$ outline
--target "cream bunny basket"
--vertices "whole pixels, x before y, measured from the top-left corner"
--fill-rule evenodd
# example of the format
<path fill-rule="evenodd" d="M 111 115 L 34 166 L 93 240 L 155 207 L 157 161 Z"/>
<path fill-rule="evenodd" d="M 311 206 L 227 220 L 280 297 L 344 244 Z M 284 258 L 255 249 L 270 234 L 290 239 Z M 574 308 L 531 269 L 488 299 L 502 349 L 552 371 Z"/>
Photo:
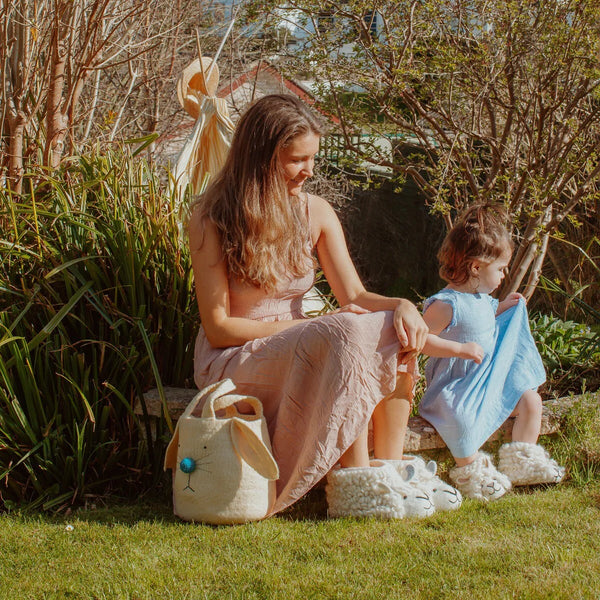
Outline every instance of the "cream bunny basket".
<path fill-rule="evenodd" d="M 172 439 L 167 448 L 164 469 L 174 469 L 173 482 L 174 513 L 185 520 L 221 524 L 241 523 L 265 518 L 275 499 L 275 481 L 279 476 L 278 467 L 272 455 L 269 437 L 260 401 L 256 397 L 230 394 L 236 387 L 230 379 L 226 379 L 205 388 L 196 395 L 179 419 Z M 233 404 L 242 401 L 252 406 L 255 414 L 248 415 L 239 413 Z M 191 416 L 198 403 L 205 398 L 201 418 Z M 220 418 L 214 413 L 225 408 L 225 418 Z"/>

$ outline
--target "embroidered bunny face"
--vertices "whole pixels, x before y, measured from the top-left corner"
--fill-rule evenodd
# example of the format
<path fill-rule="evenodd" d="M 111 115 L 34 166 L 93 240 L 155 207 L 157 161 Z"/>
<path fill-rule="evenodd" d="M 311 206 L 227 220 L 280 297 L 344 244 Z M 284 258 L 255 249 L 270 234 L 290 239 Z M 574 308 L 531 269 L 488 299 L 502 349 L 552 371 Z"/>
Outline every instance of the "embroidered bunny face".
<path fill-rule="evenodd" d="M 181 490 L 191 493 L 203 494 L 207 488 L 218 485 L 226 487 L 227 481 L 239 479 L 245 463 L 261 476 L 271 479 L 276 474 L 270 453 L 248 423 L 237 419 L 217 420 L 211 431 L 196 437 L 192 445 L 188 443 L 184 450 L 179 443 L 178 450 L 178 470 L 187 477 L 181 478 L 186 483 Z M 224 452 L 222 448 L 229 448 L 231 451 Z M 183 422 L 182 427 L 186 426 Z"/>
<path fill-rule="evenodd" d="M 187 485 L 185 486 L 184 491 L 189 489 L 192 493 L 196 491 L 191 486 L 191 475 L 197 470 L 204 471 L 210 473 L 210 453 L 203 455 L 199 460 L 190 456 L 184 457 L 179 463 L 179 470 L 188 475 Z M 208 450 L 208 446 L 203 446 L 203 450 Z"/>

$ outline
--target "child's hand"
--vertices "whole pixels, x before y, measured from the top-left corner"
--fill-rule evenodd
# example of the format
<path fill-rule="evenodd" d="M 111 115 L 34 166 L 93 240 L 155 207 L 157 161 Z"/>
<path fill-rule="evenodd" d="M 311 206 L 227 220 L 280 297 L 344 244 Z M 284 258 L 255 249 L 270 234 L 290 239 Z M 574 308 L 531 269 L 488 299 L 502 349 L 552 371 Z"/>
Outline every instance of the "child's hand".
<path fill-rule="evenodd" d="M 518 304 L 521 299 L 525 300 L 523 295 L 517 292 L 512 292 L 503 300 L 499 303 L 496 315 L 500 314 L 506 310 Z"/>
<path fill-rule="evenodd" d="M 474 360 L 477 364 L 481 363 L 485 354 L 482 347 L 478 344 L 474 342 L 470 342 L 461 344 L 461 351 L 459 357 L 465 359 L 470 360 Z"/>

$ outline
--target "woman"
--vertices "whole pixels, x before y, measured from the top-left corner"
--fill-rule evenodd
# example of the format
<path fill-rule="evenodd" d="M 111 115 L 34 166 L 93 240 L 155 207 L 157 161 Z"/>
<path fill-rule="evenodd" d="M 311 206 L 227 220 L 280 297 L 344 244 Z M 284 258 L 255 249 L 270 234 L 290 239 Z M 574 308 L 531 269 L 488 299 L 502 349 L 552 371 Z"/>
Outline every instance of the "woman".
<path fill-rule="evenodd" d="M 351 261 L 338 218 L 326 200 L 302 192 L 303 183 L 312 176 L 321 133 L 320 123 L 304 104 L 293 96 L 271 95 L 256 101 L 240 119 L 224 168 L 193 207 L 189 224 L 189 240 L 199 308 L 202 325 L 195 348 L 195 381 L 199 388 L 229 376 L 240 392 L 255 395 L 262 401 L 280 474 L 277 499 L 271 512 L 278 512 L 302 496 L 337 464 L 353 472 L 375 473 L 379 470 L 369 464 L 366 432 L 371 416 L 373 420 L 375 458 L 401 459 L 412 394 L 412 366 L 426 339 L 427 329 L 416 307 L 407 300 L 385 297 L 366 291 Z M 302 311 L 302 297 L 314 284 L 314 251 L 341 309 L 331 314 L 307 320 Z"/>

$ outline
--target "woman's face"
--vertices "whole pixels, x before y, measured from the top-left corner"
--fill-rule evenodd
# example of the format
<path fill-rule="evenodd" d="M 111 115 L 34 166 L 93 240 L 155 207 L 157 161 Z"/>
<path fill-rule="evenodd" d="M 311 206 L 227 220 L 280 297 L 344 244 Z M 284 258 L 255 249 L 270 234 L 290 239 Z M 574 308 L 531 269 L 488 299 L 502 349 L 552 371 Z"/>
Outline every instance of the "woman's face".
<path fill-rule="evenodd" d="M 314 133 L 310 132 L 296 136 L 289 145 L 281 149 L 279 154 L 279 158 L 289 192 L 291 196 L 296 196 L 300 194 L 303 185 L 306 180 L 313 176 L 314 158 L 319 149 L 320 137 Z"/>

